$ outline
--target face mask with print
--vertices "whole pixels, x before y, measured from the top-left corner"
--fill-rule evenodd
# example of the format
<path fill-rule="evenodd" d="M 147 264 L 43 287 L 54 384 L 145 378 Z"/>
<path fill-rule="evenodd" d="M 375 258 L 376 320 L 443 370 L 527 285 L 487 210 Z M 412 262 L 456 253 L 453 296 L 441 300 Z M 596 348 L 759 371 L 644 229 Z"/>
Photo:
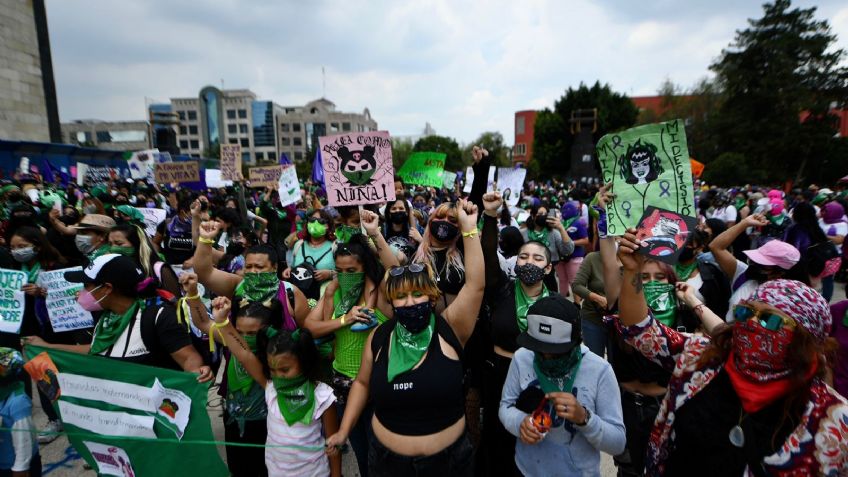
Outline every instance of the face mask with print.
<path fill-rule="evenodd" d="M 35 248 L 31 246 L 29 247 L 12 250 L 11 252 L 16 262 L 23 263 L 27 263 L 37 256 L 37 252 L 33 249 Z"/>
<path fill-rule="evenodd" d="M 522 265 L 517 265 L 514 267 L 514 271 L 518 279 L 525 285 L 533 285 L 541 281 L 544 277 L 544 269 L 532 263 L 526 263 Z"/>
<path fill-rule="evenodd" d="M 335 231 L 337 242 L 342 243 L 348 243 L 353 236 L 361 233 L 361 229 L 358 227 L 354 227 L 346 225 L 339 225 Z"/>
<path fill-rule="evenodd" d="M 445 220 L 433 220 L 430 225 L 433 236 L 440 241 L 445 242 L 451 241 L 457 237 L 459 230 L 457 226 Z"/>
<path fill-rule="evenodd" d="M 324 236 L 327 231 L 327 225 L 323 224 L 319 222 L 307 222 L 307 230 L 310 235 L 315 238 L 319 238 Z"/>
<path fill-rule="evenodd" d="M 416 334 L 421 332 L 426 329 L 430 322 L 430 317 L 432 313 L 432 304 L 428 301 L 422 303 L 409 306 L 398 307 L 394 307 L 394 316 L 403 327 L 411 333 Z"/>

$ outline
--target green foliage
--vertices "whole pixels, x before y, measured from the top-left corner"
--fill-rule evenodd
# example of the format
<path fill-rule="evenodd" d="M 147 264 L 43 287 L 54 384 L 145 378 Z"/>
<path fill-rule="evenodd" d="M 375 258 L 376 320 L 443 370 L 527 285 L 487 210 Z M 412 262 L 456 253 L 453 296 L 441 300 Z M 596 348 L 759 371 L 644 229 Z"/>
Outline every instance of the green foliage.
<path fill-rule="evenodd" d="M 486 149 L 493 158 L 493 165 L 500 167 L 511 167 L 512 165 L 509 153 L 509 148 L 505 143 L 504 139 L 501 133 L 497 132 L 484 132 L 479 137 L 462 149 L 462 160 L 464 164 L 470 164 L 473 162 L 472 153 L 472 149 L 475 145 Z"/>
<path fill-rule="evenodd" d="M 421 138 L 414 144 L 413 151 L 418 152 L 440 152 L 446 154 L 445 170 L 454 171 L 465 169 L 462 158 L 462 153 L 458 144 L 454 139 L 443 136 L 432 135 Z"/>
<path fill-rule="evenodd" d="M 765 175 L 759 170 L 751 167 L 749 161 L 743 154 L 731 152 L 721 154 L 716 158 L 706 165 L 702 178 L 708 184 L 720 186 L 728 186 L 739 185 L 742 183 L 763 183 L 765 180 Z"/>
<path fill-rule="evenodd" d="M 298 180 L 306 182 L 305 181 L 311 178 L 312 172 L 312 167 L 313 161 L 311 160 L 307 161 L 294 161 L 295 169 L 297 174 Z"/>

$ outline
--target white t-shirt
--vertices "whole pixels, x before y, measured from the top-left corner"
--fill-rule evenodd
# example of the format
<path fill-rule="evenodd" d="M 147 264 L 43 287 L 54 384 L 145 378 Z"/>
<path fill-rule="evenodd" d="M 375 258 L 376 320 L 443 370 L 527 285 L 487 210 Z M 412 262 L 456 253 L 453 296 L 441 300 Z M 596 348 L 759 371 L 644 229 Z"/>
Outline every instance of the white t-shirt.
<path fill-rule="evenodd" d="M 738 215 L 737 209 L 733 205 L 729 205 L 722 208 L 717 208 L 708 213 L 708 218 L 715 218 L 721 220 L 725 222 L 736 222 Z"/>
<path fill-rule="evenodd" d="M 826 235 L 831 236 L 848 236 L 848 223 L 844 222 L 840 222 L 833 224 L 827 224 L 820 220 L 819 225 Z M 842 244 L 835 244 L 837 248 L 841 254 L 842 248 Z"/>
<path fill-rule="evenodd" d="M 732 288 L 733 291 L 730 300 L 730 306 L 726 315 L 725 320 L 728 323 L 732 323 L 735 321 L 733 315 L 733 307 L 742 301 L 750 298 L 756 290 L 759 285 L 759 283 L 753 280 L 746 280 L 736 288 Z M 737 260 L 736 272 L 731 281 L 731 287 L 734 287 L 742 275 L 749 268 L 748 264 Z"/>

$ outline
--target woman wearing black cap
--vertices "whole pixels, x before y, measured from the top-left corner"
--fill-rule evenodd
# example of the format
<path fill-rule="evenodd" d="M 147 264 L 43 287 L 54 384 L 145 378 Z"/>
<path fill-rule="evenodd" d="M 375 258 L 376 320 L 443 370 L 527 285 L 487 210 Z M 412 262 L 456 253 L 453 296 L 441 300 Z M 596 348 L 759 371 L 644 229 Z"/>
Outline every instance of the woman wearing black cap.
<path fill-rule="evenodd" d="M 68 282 L 85 284 L 77 299 L 81 307 L 89 311 L 103 311 L 96 325 L 91 344 L 67 345 L 46 343 L 40 338 L 33 336 L 23 338 L 23 343 L 85 354 L 101 355 L 114 359 L 157 367 L 182 370 L 200 374 L 197 381 L 204 382 L 214 379 L 211 369 L 203 364 L 202 358 L 191 344 L 190 336 L 185 324 L 179 323 L 174 308 L 158 299 L 146 299 L 146 295 L 155 282 L 144 278 L 143 273 L 131 259 L 115 254 L 106 254 L 94 259 L 90 265 L 81 271 L 65 272 L 65 278 Z"/>

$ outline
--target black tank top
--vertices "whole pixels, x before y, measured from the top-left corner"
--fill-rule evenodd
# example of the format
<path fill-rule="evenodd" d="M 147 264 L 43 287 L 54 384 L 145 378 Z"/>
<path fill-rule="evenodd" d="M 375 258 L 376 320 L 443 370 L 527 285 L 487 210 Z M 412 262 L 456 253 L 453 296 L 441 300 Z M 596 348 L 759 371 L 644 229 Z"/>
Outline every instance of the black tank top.
<path fill-rule="evenodd" d="M 423 362 L 419 367 L 397 376 L 393 383 L 387 380 L 389 340 L 390 335 L 396 325 L 396 319 L 382 324 L 376 331 L 371 344 L 375 361 L 372 368 L 369 387 L 376 417 L 389 431 L 403 435 L 427 435 L 436 433 L 447 428 L 459 420 L 465 414 L 465 402 L 463 388 L 463 369 L 461 360 L 456 360 L 446 357 L 442 352 L 438 337 L 440 336 L 462 356 L 462 347 L 449 325 L 441 316 L 437 316 L 435 330 Z"/>
<path fill-rule="evenodd" d="M 516 340 L 521 331 L 518 326 L 517 317 L 514 282 L 510 280 L 505 280 L 506 284 L 492 301 L 491 312 L 491 337 L 493 344 L 508 352 L 514 353 L 518 348 Z"/>

